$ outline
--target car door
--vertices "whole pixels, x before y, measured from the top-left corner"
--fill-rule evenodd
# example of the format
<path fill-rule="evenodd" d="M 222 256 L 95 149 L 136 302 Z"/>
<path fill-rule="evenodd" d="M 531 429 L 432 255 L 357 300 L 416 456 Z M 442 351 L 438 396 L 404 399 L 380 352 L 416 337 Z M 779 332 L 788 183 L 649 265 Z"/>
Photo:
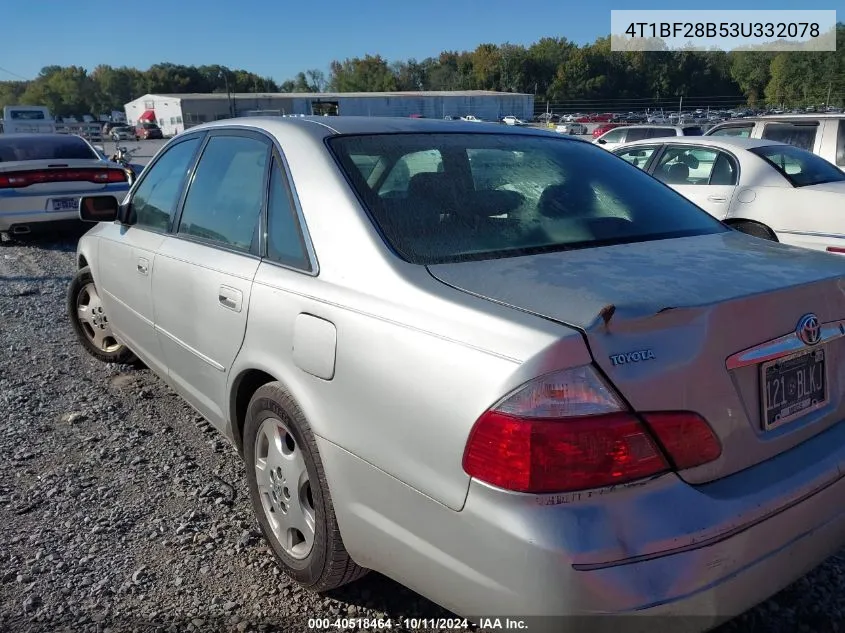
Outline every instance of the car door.
<path fill-rule="evenodd" d="M 735 158 L 727 153 L 716 148 L 668 143 L 655 163 L 652 175 L 674 189 L 719 220 L 724 220 L 728 215 L 738 180 L 738 164 Z"/>
<path fill-rule="evenodd" d="M 209 133 L 184 197 L 176 229 L 159 247 L 152 282 L 155 305 L 155 328 L 166 359 L 170 380 L 183 396 L 221 430 L 225 424 L 226 388 L 228 373 L 243 342 L 253 280 L 260 261 L 259 238 L 267 194 L 271 144 L 263 135 L 246 131 L 223 129 Z"/>
<path fill-rule="evenodd" d="M 157 252 L 172 225 L 187 177 L 192 167 L 203 135 L 188 136 L 168 146 L 143 173 L 124 206 L 125 224 L 115 223 L 104 228 L 99 243 L 96 275 L 104 306 L 114 332 L 122 340 L 155 372 L 166 375 L 166 367 L 155 331 L 151 281 Z"/>

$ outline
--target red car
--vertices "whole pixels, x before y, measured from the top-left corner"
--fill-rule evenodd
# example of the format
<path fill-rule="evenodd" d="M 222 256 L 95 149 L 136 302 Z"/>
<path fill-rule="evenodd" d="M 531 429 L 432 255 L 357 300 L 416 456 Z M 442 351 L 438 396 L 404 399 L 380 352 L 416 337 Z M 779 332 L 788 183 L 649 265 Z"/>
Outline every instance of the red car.
<path fill-rule="evenodd" d="M 597 138 L 606 132 L 624 124 L 618 123 L 603 123 L 595 128 L 592 133 L 593 138 Z"/>
<path fill-rule="evenodd" d="M 161 128 L 156 123 L 146 122 L 139 122 L 135 128 L 135 135 L 137 140 L 158 139 L 163 139 L 163 134 Z"/>

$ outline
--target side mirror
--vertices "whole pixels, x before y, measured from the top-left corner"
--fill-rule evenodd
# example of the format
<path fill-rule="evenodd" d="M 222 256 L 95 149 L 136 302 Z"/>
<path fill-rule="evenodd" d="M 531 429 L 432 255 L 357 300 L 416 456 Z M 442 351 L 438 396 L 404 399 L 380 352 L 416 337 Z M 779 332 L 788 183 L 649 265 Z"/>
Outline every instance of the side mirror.
<path fill-rule="evenodd" d="M 602 144 L 602 145 L 607 143 L 607 141 L 603 139 L 598 139 L 597 143 Z"/>
<path fill-rule="evenodd" d="M 79 219 L 86 222 L 111 222 L 117 219 L 120 206 L 116 197 L 112 196 L 86 196 L 81 198 L 79 205 Z"/>

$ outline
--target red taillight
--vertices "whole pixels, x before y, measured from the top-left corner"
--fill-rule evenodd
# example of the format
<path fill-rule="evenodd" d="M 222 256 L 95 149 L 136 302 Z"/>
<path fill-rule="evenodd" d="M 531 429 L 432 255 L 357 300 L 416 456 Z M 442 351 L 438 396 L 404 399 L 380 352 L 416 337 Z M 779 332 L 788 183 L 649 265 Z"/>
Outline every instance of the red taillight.
<path fill-rule="evenodd" d="M 620 398 L 592 367 L 585 366 L 551 374 L 531 381 L 483 414 L 478 420 L 470 434 L 463 458 L 463 469 L 474 478 L 508 490 L 531 493 L 567 492 L 596 488 L 638 480 L 676 469 L 690 468 L 717 459 L 721 453 L 721 445 L 707 423 L 698 414 L 683 412 L 648 413 L 643 416 L 654 432 L 654 437 L 634 412 L 628 411 Z"/>
<path fill-rule="evenodd" d="M 651 412 L 642 415 L 677 469 L 681 470 L 698 466 L 716 460 L 721 455 L 722 449 L 720 441 L 706 421 L 699 415 L 689 412 Z"/>
<path fill-rule="evenodd" d="M 128 177 L 125 171 L 120 169 L 109 169 L 83 168 L 81 169 L 58 169 L 23 171 L 0 173 L 0 188 L 22 188 L 37 184 L 41 184 L 61 182 L 88 182 L 100 184 L 105 184 L 127 182 Z"/>
<path fill-rule="evenodd" d="M 842 254 L 845 254 L 845 248 L 841 247 L 827 247 L 827 252 Z"/>
<path fill-rule="evenodd" d="M 631 414 L 619 413 L 578 418 L 533 420 L 516 418 L 489 410 L 478 421 L 470 437 L 463 461 L 465 471 L 475 478 L 512 491 L 538 493 L 583 490 L 632 481 L 667 471 L 669 466 L 639 421 Z"/>

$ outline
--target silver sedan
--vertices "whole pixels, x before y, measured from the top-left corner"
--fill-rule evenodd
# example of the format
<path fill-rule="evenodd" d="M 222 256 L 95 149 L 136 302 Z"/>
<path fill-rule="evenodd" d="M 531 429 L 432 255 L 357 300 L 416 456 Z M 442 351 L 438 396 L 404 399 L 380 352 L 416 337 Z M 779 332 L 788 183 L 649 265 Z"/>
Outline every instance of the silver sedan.
<path fill-rule="evenodd" d="M 761 602 L 845 545 L 845 265 L 840 257 L 765 241 L 729 229 L 665 185 L 596 146 L 549 132 L 488 124 L 406 119 L 319 117 L 227 120 L 199 126 L 175 137 L 158 153 L 125 199 L 84 198 L 80 218 L 99 222 L 78 243 L 78 272 L 67 293 L 71 318 L 82 347 L 105 362 L 142 361 L 232 441 L 246 461 L 250 496 L 261 528 L 286 574 L 320 592 L 359 578 L 370 568 L 391 577 L 463 617 L 623 613 L 688 615 L 699 630 Z"/>

